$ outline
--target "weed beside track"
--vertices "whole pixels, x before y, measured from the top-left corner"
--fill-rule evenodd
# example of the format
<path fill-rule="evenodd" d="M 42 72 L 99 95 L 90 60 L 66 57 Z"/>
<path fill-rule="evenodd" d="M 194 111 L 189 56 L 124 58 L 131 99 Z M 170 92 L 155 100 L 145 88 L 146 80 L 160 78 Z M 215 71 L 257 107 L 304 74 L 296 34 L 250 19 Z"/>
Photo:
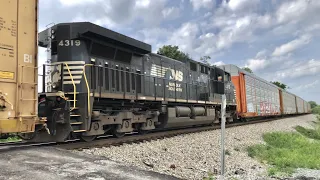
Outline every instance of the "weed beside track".
<path fill-rule="evenodd" d="M 255 145 L 248 147 L 248 156 L 258 158 L 260 161 L 265 162 L 271 166 L 268 171 L 269 175 L 274 175 L 278 176 L 285 175 L 291 175 L 297 168 L 316 169 L 320 169 L 320 118 L 318 115 L 318 120 L 314 122 L 314 128 L 307 128 L 300 126 L 295 127 L 297 132 L 277 132 L 267 133 L 263 135 L 263 139 L 266 144 L 261 144 Z"/>

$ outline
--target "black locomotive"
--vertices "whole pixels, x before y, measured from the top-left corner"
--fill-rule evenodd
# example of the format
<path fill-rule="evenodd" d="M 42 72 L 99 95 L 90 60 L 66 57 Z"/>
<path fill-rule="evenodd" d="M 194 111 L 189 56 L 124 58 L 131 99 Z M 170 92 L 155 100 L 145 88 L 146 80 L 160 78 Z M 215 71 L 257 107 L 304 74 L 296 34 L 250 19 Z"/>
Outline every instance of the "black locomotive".
<path fill-rule="evenodd" d="M 91 140 L 100 135 L 111 134 L 120 137 L 127 133 L 135 131 L 145 133 L 152 130 L 200 125 L 210 125 L 219 122 L 222 94 L 226 94 L 227 100 L 227 119 L 232 122 L 236 109 L 236 102 L 234 94 L 234 87 L 231 81 L 230 74 L 215 66 L 209 66 L 193 60 L 187 59 L 183 61 L 179 61 L 163 56 L 151 52 L 151 45 L 142 42 L 88 22 L 58 24 L 44 31 L 39 34 L 39 46 L 47 48 L 51 52 L 50 63 L 43 67 L 43 72 L 48 75 L 43 77 L 43 92 L 39 94 L 39 115 L 47 122 L 46 130 L 39 130 L 42 136 L 37 136 L 37 141 L 63 141 L 71 136 L 81 138 L 87 141 Z"/>

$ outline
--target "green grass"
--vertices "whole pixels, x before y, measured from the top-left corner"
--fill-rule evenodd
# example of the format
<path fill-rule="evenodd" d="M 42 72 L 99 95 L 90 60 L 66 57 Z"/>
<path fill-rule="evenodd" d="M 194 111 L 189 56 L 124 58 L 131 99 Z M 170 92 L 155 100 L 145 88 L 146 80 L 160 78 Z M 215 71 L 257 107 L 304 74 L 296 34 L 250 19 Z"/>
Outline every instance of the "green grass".
<path fill-rule="evenodd" d="M 262 136 L 267 145 L 256 145 L 248 147 L 248 156 L 257 158 L 261 161 L 271 165 L 271 166 L 268 170 L 269 175 L 274 175 L 291 174 L 297 168 L 320 169 L 320 141 L 311 141 L 306 137 L 298 133 L 273 132 L 271 133 L 267 133 Z"/>
<path fill-rule="evenodd" d="M 312 122 L 314 123 L 313 124 L 314 128 L 313 129 L 307 128 L 301 126 L 297 126 L 295 127 L 296 131 L 309 138 L 317 140 L 320 140 L 320 115 L 317 115 L 317 120 Z"/>
<path fill-rule="evenodd" d="M 216 179 L 213 174 L 214 173 L 208 173 L 208 177 L 204 177 L 203 180 L 216 180 Z"/>
<path fill-rule="evenodd" d="M 297 126 L 295 127 L 296 131 L 309 138 L 313 139 L 320 140 L 320 125 L 319 127 L 316 121 L 315 124 L 316 125 L 315 129 L 311 129 L 300 126 Z"/>
<path fill-rule="evenodd" d="M 8 137 L 7 139 L 0 139 L 0 143 L 7 142 L 17 142 L 22 140 L 18 137 L 16 136 L 10 136 L 12 137 Z"/>

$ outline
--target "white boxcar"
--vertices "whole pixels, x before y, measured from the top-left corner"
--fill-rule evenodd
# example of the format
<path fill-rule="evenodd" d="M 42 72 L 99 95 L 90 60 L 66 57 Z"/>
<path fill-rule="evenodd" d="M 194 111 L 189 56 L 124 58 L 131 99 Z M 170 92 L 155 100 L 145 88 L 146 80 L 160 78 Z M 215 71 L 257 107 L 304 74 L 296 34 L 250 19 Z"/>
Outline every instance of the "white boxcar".
<path fill-rule="evenodd" d="M 300 97 L 296 96 L 296 100 L 297 104 L 298 113 L 304 113 L 304 102 Z"/>
<path fill-rule="evenodd" d="M 304 101 L 304 112 L 307 113 L 308 113 L 308 102 L 306 101 Z"/>
<path fill-rule="evenodd" d="M 283 113 L 286 114 L 293 114 L 297 113 L 296 106 L 295 96 L 292 94 L 288 92 L 284 91 L 282 91 L 283 107 Z"/>
<path fill-rule="evenodd" d="M 246 99 L 247 107 L 247 112 L 253 112 L 258 114 L 259 115 L 269 115 L 280 114 L 280 104 L 279 91 L 277 87 L 272 84 L 262 80 L 252 75 L 247 75 L 246 73 L 245 78 Z"/>

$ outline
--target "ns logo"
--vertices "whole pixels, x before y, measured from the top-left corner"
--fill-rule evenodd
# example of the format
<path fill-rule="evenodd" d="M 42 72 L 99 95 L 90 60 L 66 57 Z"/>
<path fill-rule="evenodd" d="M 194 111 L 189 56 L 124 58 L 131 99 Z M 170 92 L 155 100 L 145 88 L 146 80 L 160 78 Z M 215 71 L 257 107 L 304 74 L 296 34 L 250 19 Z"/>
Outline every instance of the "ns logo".
<path fill-rule="evenodd" d="M 175 71 L 174 69 L 169 69 L 168 67 L 167 73 L 169 73 L 169 78 L 170 80 L 183 81 L 183 72 L 178 70 Z"/>
<path fill-rule="evenodd" d="M 156 76 L 160 78 L 165 78 L 170 80 L 183 81 L 183 72 L 178 70 L 175 70 L 171 68 L 160 66 L 161 65 L 152 64 L 151 69 L 151 75 Z"/>

